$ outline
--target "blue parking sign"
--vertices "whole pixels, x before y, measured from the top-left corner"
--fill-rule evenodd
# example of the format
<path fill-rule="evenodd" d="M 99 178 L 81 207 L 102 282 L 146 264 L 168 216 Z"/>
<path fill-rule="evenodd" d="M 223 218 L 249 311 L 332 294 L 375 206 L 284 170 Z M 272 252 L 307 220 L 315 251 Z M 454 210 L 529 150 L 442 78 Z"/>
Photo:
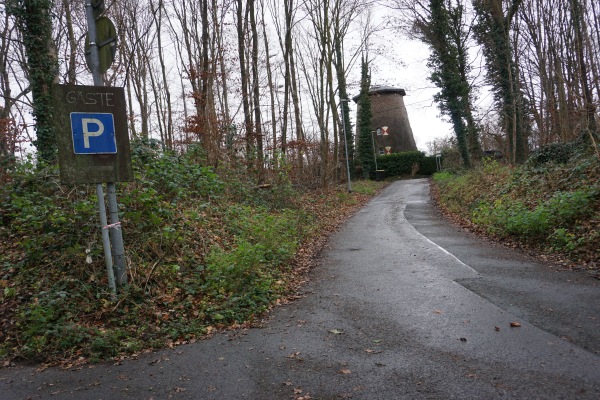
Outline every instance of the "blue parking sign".
<path fill-rule="evenodd" d="M 72 112 L 70 114 L 73 143 L 73 149 L 75 154 L 113 154 L 117 153 L 115 134 L 114 118 L 113 114 L 107 113 L 92 113 Z"/>

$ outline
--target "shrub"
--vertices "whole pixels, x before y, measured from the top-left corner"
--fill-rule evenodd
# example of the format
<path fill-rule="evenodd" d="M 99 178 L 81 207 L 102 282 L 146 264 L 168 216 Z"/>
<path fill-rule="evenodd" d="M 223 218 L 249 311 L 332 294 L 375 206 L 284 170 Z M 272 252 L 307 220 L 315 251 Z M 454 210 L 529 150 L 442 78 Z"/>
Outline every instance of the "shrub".
<path fill-rule="evenodd" d="M 491 233 L 562 253 L 579 262 L 598 263 L 598 248 L 600 241 L 598 226 L 600 219 L 600 165 L 595 155 L 586 153 L 574 144 L 568 146 L 556 145 L 539 152 L 524 165 L 514 167 L 484 160 L 483 167 L 455 174 L 446 171 L 434 174 L 433 180 L 438 189 L 440 203 L 449 211 L 465 218 Z M 575 148 L 573 156 L 569 156 L 571 148 Z M 568 158 L 568 163 L 562 163 Z"/>
<path fill-rule="evenodd" d="M 426 157 L 423 152 L 415 151 L 396 153 L 377 157 L 378 168 L 381 170 L 385 170 L 387 176 L 396 176 L 411 175 L 413 171 L 413 167 L 416 163 L 419 168 L 418 173 L 424 175 L 430 175 L 436 170 L 435 157 Z"/>
<path fill-rule="evenodd" d="M 558 164 L 563 164 L 568 162 L 575 154 L 578 147 L 578 142 L 572 142 L 568 143 L 552 143 L 540 148 L 531 154 L 526 163 L 531 166 L 537 166 L 551 162 Z"/>
<path fill-rule="evenodd" d="M 424 156 L 420 163 L 420 168 L 419 173 L 423 175 L 430 175 L 434 174 L 437 170 L 436 156 Z"/>
<path fill-rule="evenodd" d="M 274 282 L 278 281 L 287 264 L 295 253 L 301 233 L 300 225 L 301 221 L 295 213 L 288 211 L 275 214 L 269 213 L 265 210 L 253 210 L 246 206 L 232 206 L 227 210 L 226 219 L 228 228 L 235 238 L 230 248 L 214 246 L 206 260 L 206 274 L 205 294 L 213 298 L 221 298 L 225 300 L 223 306 L 215 309 L 225 322 L 240 321 L 247 319 L 251 314 L 262 311 L 279 293 L 274 289 Z M 228 310 L 224 315 L 223 308 Z"/>
<path fill-rule="evenodd" d="M 512 235 L 526 239 L 543 239 L 554 227 L 557 240 L 565 237 L 560 230 L 557 234 L 555 230 L 572 224 L 575 220 L 589 211 L 588 207 L 591 201 L 598 193 L 594 190 L 589 189 L 572 192 L 557 192 L 549 200 L 541 202 L 532 209 L 528 209 L 522 201 L 512 201 L 508 198 L 499 199 L 493 203 L 483 202 L 473 212 L 473 222 L 487 227 L 489 231 L 504 235 Z"/>

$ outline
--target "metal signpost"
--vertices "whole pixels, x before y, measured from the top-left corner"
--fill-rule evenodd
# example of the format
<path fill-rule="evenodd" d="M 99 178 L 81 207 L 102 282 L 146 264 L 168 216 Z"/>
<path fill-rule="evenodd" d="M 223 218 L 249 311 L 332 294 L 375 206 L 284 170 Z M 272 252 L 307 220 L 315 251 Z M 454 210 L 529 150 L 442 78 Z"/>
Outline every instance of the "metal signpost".
<path fill-rule="evenodd" d="M 350 171 L 349 160 L 349 156 L 347 140 L 345 121 L 343 103 L 349 101 L 349 99 L 340 99 L 340 103 L 342 114 L 343 131 L 344 135 L 345 152 L 346 158 L 347 178 L 348 188 L 348 192 L 352 192 L 351 178 Z"/>
<path fill-rule="evenodd" d="M 376 174 L 376 176 L 378 171 L 379 171 L 377 163 L 377 156 L 376 147 L 375 136 L 376 131 L 372 131 L 371 134 L 372 142 L 372 146 L 373 150 L 375 167 Z"/>
<path fill-rule="evenodd" d="M 112 22 L 105 17 L 100 16 L 104 9 L 104 2 L 100 0 L 85 0 L 86 13 L 88 25 L 88 39 L 86 45 L 86 58 L 93 76 L 94 86 L 55 85 L 53 89 L 58 144 L 61 181 L 68 184 L 95 183 L 98 200 L 102 238 L 110 291 L 115 294 L 118 288 L 127 283 L 127 275 L 122 234 L 118 213 L 115 182 L 134 180 L 131 164 L 124 91 L 123 88 L 104 87 L 101 68 L 105 71 L 113 61 L 116 36 Z M 97 44 L 96 19 L 104 21 L 102 43 Z M 102 182 L 107 182 L 107 192 L 110 224 L 107 219 L 104 191 Z M 99 47 L 110 46 L 109 51 L 103 51 L 99 56 Z"/>

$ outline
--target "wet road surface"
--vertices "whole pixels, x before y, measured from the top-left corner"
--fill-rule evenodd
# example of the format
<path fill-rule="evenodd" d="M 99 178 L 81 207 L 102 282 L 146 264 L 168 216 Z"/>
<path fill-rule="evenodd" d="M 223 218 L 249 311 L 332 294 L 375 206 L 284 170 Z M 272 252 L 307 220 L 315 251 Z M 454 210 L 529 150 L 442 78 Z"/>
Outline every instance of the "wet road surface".
<path fill-rule="evenodd" d="M 346 223 L 331 239 L 300 300 L 276 309 L 261 328 L 217 334 L 209 340 L 149 354 L 117 364 L 90 365 L 74 372 L 51 368 L 40 372 L 26 366 L 0 370 L 0 399 L 403 399 L 490 399 L 494 398 L 545 399 L 599 399 L 600 395 L 600 283 L 582 273 L 564 272 L 497 245 L 486 243 L 441 220 L 430 207 L 427 180 L 396 181 Z"/>

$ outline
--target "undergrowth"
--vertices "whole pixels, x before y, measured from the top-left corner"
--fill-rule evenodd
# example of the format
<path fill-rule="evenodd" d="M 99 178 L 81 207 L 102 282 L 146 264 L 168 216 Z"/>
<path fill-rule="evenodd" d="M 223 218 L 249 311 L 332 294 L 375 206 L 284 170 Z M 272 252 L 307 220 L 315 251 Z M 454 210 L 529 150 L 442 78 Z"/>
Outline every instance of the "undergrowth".
<path fill-rule="evenodd" d="M 575 263 L 585 264 L 590 268 L 596 269 L 600 267 L 600 228 L 600 163 L 595 155 L 577 152 L 570 147 L 565 151 L 555 146 L 535 153 L 525 165 L 513 167 L 491 160 L 486 160 L 482 167 L 459 173 L 441 172 L 434 175 L 433 179 L 438 188 L 440 204 L 448 211 L 476 225 L 488 233 L 500 238 L 514 240 L 558 255 Z"/>
<path fill-rule="evenodd" d="M 82 359 L 95 361 L 191 341 L 219 328 L 251 322 L 289 291 L 295 275 L 293 258 L 304 241 L 324 229 L 339 214 L 366 197 L 363 193 L 374 194 L 379 183 L 357 182 L 357 193 L 348 196 L 343 189 L 299 194 L 288 181 L 284 168 L 266 185 L 260 185 L 240 166 L 223 164 L 216 170 L 205 165 L 201 149 L 193 149 L 184 155 L 162 153 L 153 143 L 133 143 L 132 148 L 135 182 L 118 184 L 118 199 L 126 252 L 129 284 L 122 289 L 115 300 L 109 293 L 98 222 L 97 201 L 93 185 L 64 186 L 60 184 L 57 167 L 38 167 L 27 161 L 17 164 L 0 190 L 0 354 L 5 364 L 15 359 L 49 362 Z"/>

